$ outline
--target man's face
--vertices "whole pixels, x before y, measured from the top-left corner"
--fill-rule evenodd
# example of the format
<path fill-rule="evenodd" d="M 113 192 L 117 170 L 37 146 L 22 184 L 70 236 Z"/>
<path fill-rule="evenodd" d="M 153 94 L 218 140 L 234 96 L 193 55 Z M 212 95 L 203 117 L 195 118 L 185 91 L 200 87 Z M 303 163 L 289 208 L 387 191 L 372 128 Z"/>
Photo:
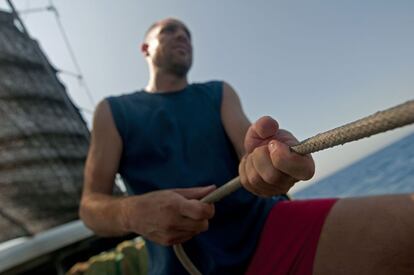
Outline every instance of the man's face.
<path fill-rule="evenodd" d="M 143 51 L 147 57 L 151 59 L 152 63 L 157 67 L 169 73 L 171 73 L 180 77 L 184 77 L 189 70 L 192 64 L 192 51 L 191 36 L 185 25 L 180 21 L 172 19 L 166 19 L 162 21 L 149 33 L 143 46 Z"/>

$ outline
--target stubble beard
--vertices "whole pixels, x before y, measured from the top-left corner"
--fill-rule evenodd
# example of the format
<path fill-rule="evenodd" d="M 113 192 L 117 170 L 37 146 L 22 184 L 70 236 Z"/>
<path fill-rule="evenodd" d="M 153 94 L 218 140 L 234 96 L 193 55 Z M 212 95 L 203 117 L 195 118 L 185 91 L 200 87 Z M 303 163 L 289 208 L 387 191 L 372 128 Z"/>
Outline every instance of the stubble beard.
<path fill-rule="evenodd" d="M 175 57 L 172 55 L 168 56 L 166 56 L 162 58 L 158 58 L 154 60 L 155 65 L 161 69 L 165 72 L 176 76 L 179 78 L 185 78 L 187 74 L 191 67 L 192 63 L 192 58 L 189 59 L 191 60 L 175 60 Z"/>

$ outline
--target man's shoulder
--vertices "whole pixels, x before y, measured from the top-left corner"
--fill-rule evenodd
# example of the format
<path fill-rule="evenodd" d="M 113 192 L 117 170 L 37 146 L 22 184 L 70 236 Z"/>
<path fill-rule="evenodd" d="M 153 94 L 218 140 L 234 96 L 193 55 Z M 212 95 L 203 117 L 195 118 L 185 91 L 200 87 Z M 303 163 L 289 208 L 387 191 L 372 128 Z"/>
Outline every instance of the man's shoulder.
<path fill-rule="evenodd" d="M 137 90 L 135 91 L 107 96 L 105 99 L 109 104 L 112 108 L 114 105 L 126 107 L 127 106 L 139 104 L 143 102 L 145 103 L 147 98 L 146 98 L 145 94 L 147 94 L 142 90 Z"/>
<path fill-rule="evenodd" d="M 141 94 L 143 90 L 136 90 L 134 91 L 124 92 L 117 94 L 113 94 L 106 97 L 107 100 L 118 100 L 122 101 L 123 100 L 127 100 L 131 98 L 135 97 L 140 94 Z"/>
<path fill-rule="evenodd" d="M 193 90 L 197 91 L 198 94 L 200 92 L 205 94 L 210 97 L 216 98 L 220 98 L 222 93 L 224 81 L 220 80 L 209 80 L 211 81 L 199 82 L 195 82 L 191 84 Z"/>
<path fill-rule="evenodd" d="M 198 82 L 193 82 L 191 85 L 195 87 L 207 88 L 211 88 L 216 87 L 222 85 L 224 81 L 220 80 L 208 80 L 210 81 Z"/>

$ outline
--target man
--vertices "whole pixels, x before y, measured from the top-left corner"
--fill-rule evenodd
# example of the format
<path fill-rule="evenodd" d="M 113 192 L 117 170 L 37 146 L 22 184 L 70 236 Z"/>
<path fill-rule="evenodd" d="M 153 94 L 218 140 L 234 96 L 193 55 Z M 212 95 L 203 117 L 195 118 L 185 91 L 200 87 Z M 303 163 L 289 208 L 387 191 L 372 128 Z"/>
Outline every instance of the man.
<path fill-rule="evenodd" d="M 263 117 L 251 125 L 243 112 L 236 92 L 225 82 L 214 81 L 189 85 L 186 75 L 192 64 L 192 48 L 190 32 L 182 22 L 169 18 L 155 23 L 148 31 L 141 49 L 149 65 L 150 75 L 148 85 L 141 91 L 104 100 L 96 107 L 90 148 L 85 169 L 85 179 L 80 211 L 80 215 L 86 225 L 98 234 L 110 236 L 137 233 L 146 239 L 149 252 L 150 274 L 187 274 L 172 252 L 171 245 L 182 243 L 190 257 L 203 274 L 333 274 L 414 274 L 414 218 L 413 196 L 407 195 L 337 200 L 288 201 L 284 195 L 297 181 L 311 178 L 314 172 L 314 164 L 311 156 L 301 156 L 290 151 L 288 146 L 298 142 L 289 132 L 279 129 L 276 121 L 269 117 Z M 232 178 L 239 174 L 244 188 L 213 205 L 202 203 L 200 199 Z M 124 178 L 131 197 L 112 197 L 113 180 L 118 171 Z"/>

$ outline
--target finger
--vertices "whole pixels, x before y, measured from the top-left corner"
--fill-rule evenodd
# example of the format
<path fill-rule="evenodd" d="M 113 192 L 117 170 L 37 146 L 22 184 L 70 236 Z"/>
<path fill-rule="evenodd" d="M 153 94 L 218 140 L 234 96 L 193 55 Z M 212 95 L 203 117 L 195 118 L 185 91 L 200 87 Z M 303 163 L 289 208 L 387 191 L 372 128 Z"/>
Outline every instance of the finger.
<path fill-rule="evenodd" d="M 193 233 L 185 235 L 184 233 L 183 235 L 171 240 L 171 245 L 181 244 L 187 241 L 188 241 L 197 235 L 201 233 L 199 232 L 193 232 Z"/>
<path fill-rule="evenodd" d="M 246 186 L 248 183 L 248 182 L 245 170 L 245 165 L 246 159 L 247 155 L 243 156 L 240 162 L 239 167 L 239 176 L 241 184 L 247 189 Z"/>
<path fill-rule="evenodd" d="M 249 190 L 257 195 L 266 197 L 274 195 L 278 193 L 279 193 L 279 191 L 277 185 L 273 185 L 266 183 L 258 173 L 253 163 L 254 154 L 250 154 L 246 159 L 246 173 L 248 181 Z"/>
<path fill-rule="evenodd" d="M 248 157 L 247 156 L 243 157 L 243 158 L 239 167 L 240 181 L 244 188 L 250 192 L 258 196 L 264 197 L 268 197 L 269 193 L 273 193 L 271 190 L 267 190 L 267 193 L 262 190 L 266 188 L 267 187 L 260 188 L 260 185 L 256 183 L 251 183 L 247 177 L 246 168 L 247 161 Z"/>
<path fill-rule="evenodd" d="M 255 166 L 254 161 L 250 162 L 252 153 L 249 155 L 243 157 L 240 163 L 239 167 L 239 171 L 240 179 L 241 183 L 245 189 L 254 194 L 262 197 L 266 197 L 274 195 L 286 194 L 288 191 L 294 184 L 297 180 L 287 175 L 280 171 L 276 171 L 276 176 L 271 176 L 273 177 L 271 182 L 277 184 L 270 184 L 265 182 L 262 177 L 262 181 L 258 181 L 253 184 L 247 179 L 246 166 L 250 167 L 247 169 L 258 170 Z M 268 158 L 267 162 L 271 162 Z M 255 179 L 255 176 L 250 177 Z M 260 174 L 258 178 L 261 178 Z M 273 166 L 271 169 L 274 170 Z M 264 155 L 268 155 L 268 153 Z"/>
<path fill-rule="evenodd" d="M 289 146 L 293 146 L 298 144 L 299 142 L 295 136 L 291 133 L 288 131 L 283 129 L 279 129 L 275 136 L 275 139 L 288 145 Z"/>
<path fill-rule="evenodd" d="M 252 185 L 256 185 L 263 180 L 254 168 L 252 158 L 252 154 L 249 154 L 246 159 L 245 166 L 246 175 L 248 182 Z"/>
<path fill-rule="evenodd" d="M 256 195 L 261 195 L 256 192 L 257 191 L 249 182 L 247 178 L 246 169 L 246 162 L 247 156 L 244 156 L 241 160 L 239 167 L 239 173 L 240 181 L 243 187 L 250 192 Z"/>
<path fill-rule="evenodd" d="M 276 171 L 276 175 L 274 178 L 275 181 L 271 183 L 265 182 L 267 181 L 259 182 L 256 185 L 262 195 L 267 197 L 270 196 L 278 195 L 282 194 L 286 194 L 294 184 L 294 183 L 298 181 L 298 180 L 291 177 L 287 175 L 280 171 Z"/>
<path fill-rule="evenodd" d="M 280 174 L 279 170 L 273 166 L 272 160 L 271 160 L 269 151 L 268 146 L 263 146 L 256 148 L 253 154 L 251 159 L 252 161 L 252 165 L 257 172 L 260 176 L 265 182 L 273 184 L 278 182 Z"/>
<path fill-rule="evenodd" d="M 195 235 L 197 234 L 196 232 L 176 231 L 173 232 L 171 231 L 166 232 L 160 231 L 156 232 L 154 232 L 150 239 L 151 240 L 159 244 L 167 246 L 181 243 L 190 239 Z"/>
<path fill-rule="evenodd" d="M 309 155 L 302 156 L 298 154 L 291 151 L 289 147 L 285 144 L 276 140 L 272 140 L 269 144 L 270 157 L 273 165 L 276 168 L 288 175 L 299 180 L 308 180 L 313 176 L 315 169 L 314 163 L 312 157 Z"/>
<path fill-rule="evenodd" d="M 169 213 L 171 214 L 163 217 L 164 218 L 158 219 L 158 224 L 154 231 L 160 231 L 168 233 L 169 232 L 181 231 L 192 232 L 199 232 L 204 231 L 208 229 L 208 219 L 200 220 L 196 220 L 188 218 L 183 216 L 178 213 Z"/>
<path fill-rule="evenodd" d="M 207 231 L 209 227 L 209 223 L 208 220 L 195 221 L 195 220 L 189 218 L 183 217 L 182 218 L 179 223 L 174 226 L 174 230 L 189 232 L 199 233 L 202 232 Z"/>
<path fill-rule="evenodd" d="M 207 186 L 201 187 L 183 188 L 179 188 L 171 190 L 179 194 L 188 199 L 200 199 L 204 197 L 216 189 L 216 186 L 214 185 L 211 185 Z"/>
<path fill-rule="evenodd" d="M 201 220 L 196 220 L 182 216 L 177 216 L 175 217 L 167 217 L 163 219 L 163 220 L 157 228 L 158 231 L 164 232 L 167 234 L 177 232 L 202 232 L 207 230 L 209 225 L 209 223 L 207 219 Z"/>
<path fill-rule="evenodd" d="M 201 220 L 210 219 L 214 216 L 215 210 L 214 204 L 210 204 L 198 201 L 199 200 L 184 200 L 180 202 L 179 207 L 179 212 L 182 216 L 193 219 L 194 220 Z"/>
<path fill-rule="evenodd" d="M 276 120 L 275 120 L 269 116 L 264 116 L 257 120 L 253 125 L 253 129 L 258 136 L 263 139 L 265 139 L 271 137 L 276 134 L 277 131 L 279 126 Z"/>
<path fill-rule="evenodd" d="M 269 138 L 274 138 L 274 137 L 278 130 L 278 126 L 277 122 L 270 117 L 262 117 L 249 127 L 244 140 L 244 146 L 247 153 L 251 153 L 256 147 L 267 144 Z"/>
<path fill-rule="evenodd" d="M 178 238 L 173 240 L 172 239 L 171 245 L 176 245 L 181 244 L 187 241 L 188 241 L 194 237 L 195 236 L 189 236 L 187 237 Z"/>
<path fill-rule="evenodd" d="M 279 178 L 277 186 L 279 191 L 280 192 L 276 194 L 286 194 L 298 180 L 282 172 L 279 173 Z"/>
<path fill-rule="evenodd" d="M 258 188 L 262 190 L 268 195 L 285 194 L 290 188 L 290 187 L 298 180 L 287 175 L 274 167 L 270 158 L 269 152 L 267 146 L 257 148 L 251 158 L 253 167 L 257 172 L 260 177 L 263 181 L 257 183 Z"/>

